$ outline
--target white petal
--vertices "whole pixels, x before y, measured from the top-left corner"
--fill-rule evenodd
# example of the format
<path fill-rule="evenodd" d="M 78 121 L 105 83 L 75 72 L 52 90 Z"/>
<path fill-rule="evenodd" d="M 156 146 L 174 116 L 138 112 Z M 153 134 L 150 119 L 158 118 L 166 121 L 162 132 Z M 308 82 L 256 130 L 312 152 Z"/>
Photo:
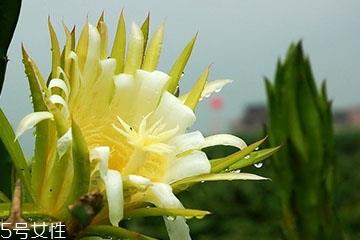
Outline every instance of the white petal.
<path fill-rule="evenodd" d="M 205 143 L 203 147 L 203 148 L 212 146 L 223 145 L 232 146 L 236 147 L 240 149 L 247 147 L 246 143 L 240 138 L 233 135 L 227 134 L 220 134 L 211 136 L 205 138 Z"/>
<path fill-rule="evenodd" d="M 96 160 L 96 159 L 100 160 L 100 171 L 101 175 L 106 175 L 106 174 L 108 170 L 108 161 L 110 153 L 110 148 L 107 146 L 99 146 L 101 147 L 96 147 L 90 150 L 90 161 Z"/>
<path fill-rule="evenodd" d="M 124 202 L 123 195 L 123 187 L 121 173 L 115 170 L 108 169 L 108 161 L 110 152 L 110 148 L 106 146 L 97 147 L 93 148 L 90 152 L 90 160 L 92 161 L 96 159 L 100 159 L 100 173 L 101 177 L 104 181 L 108 204 L 109 210 L 109 219 L 112 225 L 117 226 L 120 221 L 123 217 L 123 206 Z"/>
<path fill-rule="evenodd" d="M 54 104 L 58 104 L 63 106 L 63 113 L 65 117 L 67 117 L 69 113 L 68 105 L 66 101 L 60 96 L 56 94 L 52 95 L 51 95 L 49 99 L 50 99 L 50 101 Z"/>
<path fill-rule="evenodd" d="M 115 89 L 115 93 L 112 101 L 110 106 L 111 110 L 119 115 L 123 118 L 127 120 L 128 113 L 131 112 L 132 107 L 137 86 L 136 85 L 133 75 L 127 74 L 119 74 L 114 77 Z"/>
<path fill-rule="evenodd" d="M 89 94 L 92 99 L 89 100 L 94 101 L 97 103 L 92 106 L 88 106 L 93 109 L 91 110 L 98 115 L 104 115 L 107 109 L 113 93 L 114 85 L 113 78 L 116 66 L 116 60 L 111 58 L 100 61 L 101 73 L 94 84 L 91 89 L 92 95 Z"/>
<path fill-rule="evenodd" d="M 211 169 L 210 163 L 205 153 L 201 151 L 194 151 L 188 155 L 178 158 L 174 159 L 170 164 L 166 178 L 166 183 L 171 183 L 185 178 L 202 174 L 209 173 Z"/>
<path fill-rule="evenodd" d="M 62 136 L 58 139 L 57 144 L 57 150 L 60 160 L 63 156 L 67 151 L 71 145 L 72 141 L 72 132 L 70 127 L 69 130 Z"/>
<path fill-rule="evenodd" d="M 171 188 L 168 184 L 160 183 L 155 183 L 149 187 L 148 193 L 146 197 L 145 196 L 145 201 L 152 203 L 156 206 L 160 208 L 183 208 L 181 203 L 172 192 Z M 188 225 L 187 225 L 184 217 L 178 217 L 174 220 L 170 220 L 164 217 L 164 219 L 169 236 L 170 240 L 186 240 L 191 239 L 190 235 L 190 231 Z"/>
<path fill-rule="evenodd" d="M 60 79 L 52 79 L 49 83 L 49 84 L 48 88 L 51 89 L 56 87 L 61 89 L 65 94 L 66 98 L 68 98 L 69 94 L 69 90 L 64 80 Z"/>
<path fill-rule="evenodd" d="M 226 85 L 233 82 L 231 81 L 233 80 L 226 79 L 224 80 L 214 80 L 206 83 L 206 84 L 203 91 L 202 91 L 200 100 L 201 100 L 206 97 L 210 97 L 214 92 L 218 92 Z M 187 93 L 179 97 L 183 102 L 187 98 L 188 94 L 189 93 Z"/>
<path fill-rule="evenodd" d="M 53 120 L 53 115 L 52 113 L 43 111 L 44 112 L 34 112 L 29 114 L 22 119 L 19 124 L 15 132 L 16 132 L 16 135 L 15 140 L 20 136 L 26 131 L 34 127 L 35 125 L 44 120 L 50 119 Z"/>
<path fill-rule="evenodd" d="M 124 202 L 123 193 L 123 187 L 121 173 L 115 170 L 108 170 L 107 174 L 104 176 L 102 176 L 105 185 L 109 211 L 109 219 L 112 225 L 117 227 L 119 223 L 123 217 L 123 206 Z"/>
<path fill-rule="evenodd" d="M 178 134 L 181 134 L 185 132 L 187 128 L 193 125 L 196 119 L 194 112 L 188 107 L 183 104 L 178 98 L 167 92 L 164 92 L 157 108 L 151 116 L 149 120 L 151 126 L 160 119 L 162 119 L 162 122 L 166 124 L 166 130 L 172 129 L 178 126 L 179 128 Z"/>
<path fill-rule="evenodd" d="M 137 70 L 135 74 L 135 80 L 139 87 L 138 91 L 136 94 L 136 101 L 133 107 L 133 113 L 136 113 L 133 117 L 133 122 L 134 120 L 135 125 L 138 125 L 146 115 L 155 110 L 155 109 L 159 102 L 159 100 L 164 90 L 164 88 L 169 78 L 169 76 L 163 72 L 157 71 L 150 72 L 142 70 Z"/>
<path fill-rule="evenodd" d="M 168 217 L 163 217 L 166 225 L 166 227 L 170 240 L 191 240 L 190 231 L 189 227 L 188 226 L 184 217 L 176 217 L 176 219 L 174 220 L 170 220 L 166 218 Z"/>
<path fill-rule="evenodd" d="M 175 155 L 185 152 L 192 149 L 201 149 L 204 144 L 205 144 L 205 140 L 203 136 L 200 131 L 195 131 L 193 132 L 187 133 L 174 137 L 169 143 L 169 145 L 174 146 L 175 150 L 173 151 Z"/>
<path fill-rule="evenodd" d="M 150 185 L 151 181 L 147 178 L 137 175 L 128 175 L 127 178 L 127 180 L 135 184 L 139 185 L 143 185 L 147 186 Z"/>

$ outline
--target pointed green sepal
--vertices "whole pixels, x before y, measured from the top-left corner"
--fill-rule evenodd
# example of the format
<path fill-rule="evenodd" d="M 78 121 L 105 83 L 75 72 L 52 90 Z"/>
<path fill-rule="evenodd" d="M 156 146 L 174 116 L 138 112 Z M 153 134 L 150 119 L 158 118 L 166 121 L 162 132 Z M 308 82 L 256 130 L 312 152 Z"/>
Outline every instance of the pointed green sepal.
<path fill-rule="evenodd" d="M 203 90 L 208 79 L 209 72 L 209 68 L 208 66 L 200 76 L 195 84 L 189 93 L 189 94 L 185 100 L 184 104 L 193 110 L 195 110 L 200 98 L 201 98 L 201 94 Z"/>
<path fill-rule="evenodd" d="M 117 30 L 116 32 L 112 50 L 111 55 L 111 57 L 116 59 L 117 64 L 116 65 L 116 74 L 123 72 L 124 66 L 124 61 L 126 49 L 126 29 L 123 11 L 122 11 L 118 21 Z"/>
<path fill-rule="evenodd" d="M 184 71 L 186 65 L 190 57 L 195 43 L 197 38 L 197 33 L 189 42 L 182 51 L 176 61 L 173 65 L 169 73 L 170 79 L 167 87 L 167 91 L 171 93 L 175 93 L 181 77 Z"/>
<path fill-rule="evenodd" d="M 146 54 L 145 54 L 142 66 L 142 70 L 143 69 L 150 72 L 155 70 L 158 64 L 163 43 L 164 33 L 164 23 L 162 23 L 154 34 L 146 50 Z"/>

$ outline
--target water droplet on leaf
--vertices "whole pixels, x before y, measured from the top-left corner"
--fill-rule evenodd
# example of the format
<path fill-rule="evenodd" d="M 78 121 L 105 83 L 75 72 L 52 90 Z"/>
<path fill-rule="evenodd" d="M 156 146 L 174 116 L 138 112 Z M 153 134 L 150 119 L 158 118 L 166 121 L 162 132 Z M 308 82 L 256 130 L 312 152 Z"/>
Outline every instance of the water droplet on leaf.
<path fill-rule="evenodd" d="M 256 163 L 253 165 L 257 168 L 261 168 L 263 165 L 263 163 L 261 162 L 257 163 Z"/>

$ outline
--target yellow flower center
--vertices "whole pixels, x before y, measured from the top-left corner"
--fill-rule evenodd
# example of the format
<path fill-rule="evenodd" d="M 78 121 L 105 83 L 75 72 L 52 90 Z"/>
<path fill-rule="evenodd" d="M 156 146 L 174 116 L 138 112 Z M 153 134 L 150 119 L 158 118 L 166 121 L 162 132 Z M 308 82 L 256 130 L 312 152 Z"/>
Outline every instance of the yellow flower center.
<path fill-rule="evenodd" d="M 76 119 L 80 124 L 85 139 L 90 149 L 99 146 L 109 146 L 111 150 L 109 162 L 109 168 L 120 171 L 124 175 L 131 175 L 129 174 L 139 175 L 148 178 L 153 181 L 157 182 L 163 179 L 167 169 L 169 156 L 173 148 L 165 143 L 177 134 L 178 129 L 176 128 L 170 130 L 164 131 L 165 125 L 160 120 L 149 127 L 147 127 L 148 114 L 141 122 L 138 127 L 130 127 L 125 121 L 118 117 L 120 127 L 112 122 L 109 117 L 97 118 L 80 118 Z"/>

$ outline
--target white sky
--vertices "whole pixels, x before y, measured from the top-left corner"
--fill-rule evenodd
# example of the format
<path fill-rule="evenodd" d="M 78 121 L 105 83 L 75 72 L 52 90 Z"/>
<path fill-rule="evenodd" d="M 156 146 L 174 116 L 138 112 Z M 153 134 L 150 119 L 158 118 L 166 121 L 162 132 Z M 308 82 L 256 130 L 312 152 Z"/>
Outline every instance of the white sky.
<path fill-rule="evenodd" d="M 49 15 L 58 32 L 62 32 L 61 20 L 70 26 L 74 24 L 81 27 L 88 15 L 90 22 L 95 23 L 103 9 L 111 34 L 114 30 L 119 13 L 124 6 L 128 26 L 133 21 L 141 23 L 149 10 L 150 11 L 153 31 L 162 20 L 166 19 L 166 33 L 164 49 L 160 64 L 160 70 L 167 71 L 187 41 L 199 30 L 199 38 L 183 79 L 183 91 L 188 89 L 207 64 L 213 64 L 210 79 L 229 78 L 235 82 L 221 91 L 225 104 L 223 109 L 217 113 L 211 111 L 208 104 L 205 100 L 198 110 L 198 121 L 195 127 L 206 132 L 210 132 L 215 120 L 223 123 L 220 130 L 227 131 L 231 121 L 239 116 L 247 104 L 265 101 L 263 76 L 273 77 L 277 57 L 283 57 L 290 42 L 302 39 L 306 52 L 310 54 L 314 72 L 318 80 L 327 79 L 329 95 L 334 101 L 335 108 L 360 105 L 359 89 L 360 85 L 360 0 L 319 0 L 315 1 L 277 0 L 270 1 L 260 0 L 142 0 L 24 0 L 20 18 L 9 53 L 10 60 L 6 77 L 6 81 L 0 101 L 1 106 L 15 127 L 23 116 L 31 111 L 28 86 L 21 61 L 20 44 L 24 43 L 29 53 L 36 61 L 45 76 L 47 76 L 50 68 L 50 49 L 47 28 L 47 16 Z M 29 153 L 31 136 L 27 135 L 22 139 Z M 59 38 L 63 40 L 62 33 Z"/>

